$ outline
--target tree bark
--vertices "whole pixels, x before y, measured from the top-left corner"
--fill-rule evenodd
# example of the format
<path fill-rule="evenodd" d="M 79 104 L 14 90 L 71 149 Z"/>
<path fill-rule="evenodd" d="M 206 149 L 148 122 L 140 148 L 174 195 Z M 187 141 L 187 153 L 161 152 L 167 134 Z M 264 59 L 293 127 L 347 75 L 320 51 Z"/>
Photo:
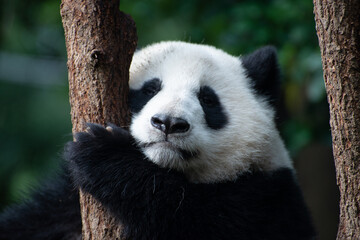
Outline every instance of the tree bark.
<path fill-rule="evenodd" d="M 129 70 L 130 63 L 137 43 L 137 38 L 135 24 L 130 17 L 119 11 L 119 0 L 62 0 L 61 7 L 61 13 L 65 35 L 68 60 L 67 64 L 68 68 L 69 88 L 73 133 L 86 130 L 86 122 L 98 123 L 104 125 L 110 122 L 120 126 L 128 127 L 130 116 L 127 105 Z M 83 239 L 120 239 L 121 227 L 92 196 L 80 191 L 80 200 L 83 230 L 82 235 Z"/>
<path fill-rule="evenodd" d="M 314 0 L 314 9 L 317 31 L 321 52 L 324 76 L 330 111 L 330 121 L 333 144 L 333 152 L 335 160 L 337 182 L 340 192 L 340 218 L 337 239 L 360 239 L 360 0 Z"/>

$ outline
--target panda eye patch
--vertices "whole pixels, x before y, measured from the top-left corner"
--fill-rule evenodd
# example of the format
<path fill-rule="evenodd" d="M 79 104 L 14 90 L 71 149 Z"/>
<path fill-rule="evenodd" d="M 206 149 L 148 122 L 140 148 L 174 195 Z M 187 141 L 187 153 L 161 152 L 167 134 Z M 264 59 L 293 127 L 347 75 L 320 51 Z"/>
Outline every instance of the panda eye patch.
<path fill-rule="evenodd" d="M 198 97 L 199 101 L 205 115 L 204 116 L 208 127 L 212 129 L 217 130 L 222 128 L 225 127 L 228 122 L 228 118 L 216 92 L 210 87 L 208 86 L 204 86 L 200 88 L 198 95 Z"/>
<path fill-rule="evenodd" d="M 136 113 L 140 112 L 143 107 L 161 90 L 161 83 L 160 79 L 156 78 L 153 78 L 153 79 L 146 81 L 140 89 L 130 89 L 129 94 L 129 103 L 130 109 L 132 113 Z"/>
<path fill-rule="evenodd" d="M 220 103 L 218 97 L 214 91 L 210 87 L 206 86 L 200 88 L 200 91 L 198 95 L 198 98 L 200 102 L 203 107 L 215 107 L 219 105 L 220 105 Z"/>
<path fill-rule="evenodd" d="M 153 96 L 157 94 L 161 89 L 161 83 L 159 79 L 157 78 L 155 78 L 151 80 L 146 82 L 141 89 L 142 93 L 148 96 Z"/>

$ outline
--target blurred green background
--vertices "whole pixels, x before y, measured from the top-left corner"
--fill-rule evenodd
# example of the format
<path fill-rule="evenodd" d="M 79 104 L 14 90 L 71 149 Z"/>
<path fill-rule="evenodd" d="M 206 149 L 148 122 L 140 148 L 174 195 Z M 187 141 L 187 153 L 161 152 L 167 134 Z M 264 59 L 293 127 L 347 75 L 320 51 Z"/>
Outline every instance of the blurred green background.
<path fill-rule="evenodd" d="M 321 61 L 313 17 L 312 0 L 249 0 L 245 1 L 225 0 L 221 1 L 195 0 L 170 1 L 162 0 L 122 0 L 120 8 L 133 17 L 137 25 L 140 47 L 153 42 L 168 40 L 180 40 L 213 45 L 235 55 L 246 54 L 264 45 L 275 45 L 278 49 L 279 60 L 283 73 L 284 102 L 286 109 L 285 120 L 280 126 L 282 134 L 294 160 L 301 186 L 314 218 L 319 234 L 319 239 L 335 239 L 338 219 L 337 192 L 331 149 L 330 128 L 328 122 L 328 109 L 322 76 Z M 0 175 L 0 210 L 12 203 L 20 201 L 28 196 L 30 189 L 40 184 L 41 180 L 52 174 L 59 164 L 64 143 L 71 139 L 71 128 L 66 66 L 66 51 L 59 9 L 60 2 L 53 0 L 0 0 Z"/>

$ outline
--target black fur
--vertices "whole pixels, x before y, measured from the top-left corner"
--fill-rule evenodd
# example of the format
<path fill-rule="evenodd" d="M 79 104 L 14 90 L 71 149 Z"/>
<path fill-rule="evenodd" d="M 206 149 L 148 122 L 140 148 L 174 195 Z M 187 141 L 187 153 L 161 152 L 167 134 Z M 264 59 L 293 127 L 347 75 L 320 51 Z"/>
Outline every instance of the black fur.
<path fill-rule="evenodd" d="M 205 119 L 208 126 L 209 127 L 215 130 L 217 130 L 223 128 L 228 122 L 228 118 L 215 91 L 210 87 L 208 86 L 202 86 L 198 94 L 198 98 L 205 114 Z"/>
<path fill-rule="evenodd" d="M 199 184 L 191 183 L 179 172 L 159 167 L 146 159 L 135 144 L 127 130 L 113 126 L 111 132 L 99 125 L 91 124 L 88 133 L 76 133 L 76 141 L 67 144 L 65 155 L 74 184 L 98 199 L 124 226 L 123 236 L 132 240 L 178 239 L 237 239 L 258 240 L 263 239 L 290 240 L 311 239 L 314 234 L 309 215 L 302 198 L 301 193 L 291 170 L 284 168 L 273 173 L 257 172 L 241 175 L 236 181 L 208 184 Z M 0 217 L 0 239 L 76 239 L 81 232 L 78 196 L 66 174 L 58 184 L 36 194 L 33 201 L 12 209 Z"/>
<path fill-rule="evenodd" d="M 145 82 L 141 88 L 137 90 L 133 89 L 130 89 L 129 94 L 129 106 L 131 110 L 132 113 L 137 113 L 146 105 L 148 101 L 158 93 L 161 89 L 162 88 L 160 79 L 156 78 L 155 78 Z"/>
<path fill-rule="evenodd" d="M 251 54 L 241 57 L 242 63 L 246 70 L 248 75 L 253 81 L 253 87 L 257 93 L 261 95 L 266 97 L 270 104 L 277 110 L 279 104 L 280 90 L 280 70 L 278 64 L 276 49 L 271 46 L 267 46 L 257 50 Z"/>
<path fill-rule="evenodd" d="M 305 206 L 298 186 L 290 169 L 283 169 L 271 174 L 262 172 L 250 173 L 241 176 L 234 182 L 229 182 L 209 184 L 197 184 L 188 182 L 182 173 L 159 167 L 146 159 L 137 148 L 128 132 L 120 128 L 114 127 L 112 133 L 97 125 L 91 125 L 90 133 L 81 133 L 76 135 L 76 142 L 68 143 L 66 155 L 76 185 L 93 195 L 111 211 L 124 226 L 124 235 L 131 239 L 227 239 L 287 239 L 309 239 L 314 235 L 308 212 Z"/>
<path fill-rule="evenodd" d="M 0 215 L 0 240 L 7 240 L 81 240 L 81 222 L 78 190 L 72 183 L 68 174 L 66 170 L 56 181 L 49 184 L 33 195 L 31 199 L 19 205 L 9 208 Z"/>

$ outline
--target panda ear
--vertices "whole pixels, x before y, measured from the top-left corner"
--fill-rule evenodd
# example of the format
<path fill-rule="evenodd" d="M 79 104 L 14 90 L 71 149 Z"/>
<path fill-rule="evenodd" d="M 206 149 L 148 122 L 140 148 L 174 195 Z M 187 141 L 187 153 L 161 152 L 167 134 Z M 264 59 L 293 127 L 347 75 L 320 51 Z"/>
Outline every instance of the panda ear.
<path fill-rule="evenodd" d="M 279 98 L 280 98 L 280 72 L 278 64 L 277 55 L 275 47 L 271 46 L 267 46 L 257 50 L 249 55 L 242 56 L 241 59 L 243 66 L 246 70 L 246 74 L 252 81 L 252 85 L 256 92 L 261 95 L 266 97 L 270 104 L 277 110 Z"/>

